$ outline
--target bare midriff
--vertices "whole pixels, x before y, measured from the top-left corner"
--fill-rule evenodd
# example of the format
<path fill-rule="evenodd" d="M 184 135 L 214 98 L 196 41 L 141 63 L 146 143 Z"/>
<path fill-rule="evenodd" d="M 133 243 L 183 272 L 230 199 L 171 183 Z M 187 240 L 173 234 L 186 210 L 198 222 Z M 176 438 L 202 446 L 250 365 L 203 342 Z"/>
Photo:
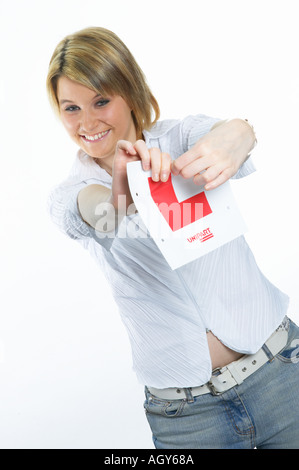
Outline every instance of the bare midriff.
<path fill-rule="evenodd" d="M 231 362 L 237 360 L 243 356 L 243 354 L 232 350 L 226 346 L 210 331 L 207 334 L 208 343 L 212 365 L 212 369 L 220 368 L 225 366 Z"/>

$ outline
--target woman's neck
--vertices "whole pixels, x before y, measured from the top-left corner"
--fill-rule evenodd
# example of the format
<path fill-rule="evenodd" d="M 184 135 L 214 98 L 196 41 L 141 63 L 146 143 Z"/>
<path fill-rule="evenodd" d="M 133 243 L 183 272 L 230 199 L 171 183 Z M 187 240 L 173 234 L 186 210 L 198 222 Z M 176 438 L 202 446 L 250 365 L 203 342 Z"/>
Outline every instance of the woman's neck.
<path fill-rule="evenodd" d="M 98 165 L 103 169 L 111 176 L 112 176 L 112 163 L 111 165 L 106 163 L 106 162 L 98 158 L 94 158 L 94 160 L 96 163 Z"/>

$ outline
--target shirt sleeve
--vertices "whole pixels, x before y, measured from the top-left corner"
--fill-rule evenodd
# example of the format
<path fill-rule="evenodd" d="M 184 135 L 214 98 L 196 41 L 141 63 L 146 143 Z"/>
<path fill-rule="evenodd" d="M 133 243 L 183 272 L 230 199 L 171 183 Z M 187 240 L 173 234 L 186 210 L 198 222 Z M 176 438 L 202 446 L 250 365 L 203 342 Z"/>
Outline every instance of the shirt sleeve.
<path fill-rule="evenodd" d="M 199 139 L 209 132 L 214 125 L 222 119 L 210 117 L 203 114 L 197 114 L 199 115 L 189 116 L 184 119 L 181 124 L 181 133 L 182 145 L 185 152 L 192 148 Z M 237 172 L 231 179 L 238 179 L 246 176 L 252 173 L 256 170 L 250 156 L 249 156 L 245 162 L 241 166 Z"/>
<path fill-rule="evenodd" d="M 77 184 L 62 184 L 53 188 L 48 198 L 47 207 L 50 217 L 54 223 L 59 229 L 61 231 L 72 239 L 79 241 L 86 249 L 91 239 L 95 239 L 99 243 L 107 250 L 111 248 L 115 234 L 100 234 L 82 219 L 78 208 L 77 199 L 79 193 L 88 183 L 85 181 Z M 93 181 L 89 184 L 95 183 Z"/>

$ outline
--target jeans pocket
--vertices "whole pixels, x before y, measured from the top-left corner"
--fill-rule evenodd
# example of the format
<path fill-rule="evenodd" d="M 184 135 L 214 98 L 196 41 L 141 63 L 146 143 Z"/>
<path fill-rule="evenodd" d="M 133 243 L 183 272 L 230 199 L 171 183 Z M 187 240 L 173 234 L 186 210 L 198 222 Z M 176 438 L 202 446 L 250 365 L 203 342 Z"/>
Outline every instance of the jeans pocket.
<path fill-rule="evenodd" d="M 146 394 L 146 399 L 144 403 L 144 408 L 146 413 L 158 415 L 171 418 L 172 417 L 176 417 L 180 415 L 185 407 L 186 401 L 185 399 L 173 400 L 166 400 L 160 399 L 150 394 L 148 391 Z"/>
<path fill-rule="evenodd" d="M 280 352 L 277 356 L 278 359 L 284 362 L 293 363 L 295 364 L 299 362 L 299 339 L 294 339 L 291 343 L 291 344 L 287 346 L 284 350 Z"/>

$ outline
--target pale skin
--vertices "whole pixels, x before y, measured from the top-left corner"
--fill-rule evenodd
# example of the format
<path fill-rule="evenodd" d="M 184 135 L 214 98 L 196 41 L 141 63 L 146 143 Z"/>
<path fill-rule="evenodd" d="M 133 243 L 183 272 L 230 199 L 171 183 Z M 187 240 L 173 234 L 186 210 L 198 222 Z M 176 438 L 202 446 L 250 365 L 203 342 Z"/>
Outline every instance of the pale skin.
<path fill-rule="evenodd" d="M 130 108 L 124 99 L 118 95 L 100 96 L 92 90 L 63 76 L 58 79 L 57 95 L 59 103 L 61 120 L 70 137 L 91 157 L 112 176 L 112 191 L 100 185 L 92 185 L 80 191 L 78 198 L 78 204 L 83 219 L 93 227 L 95 222 L 94 215 L 96 206 L 103 201 L 109 201 L 118 210 L 118 196 L 125 196 L 126 208 L 132 203 L 127 177 L 126 168 L 128 161 L 141 160 L 144 171 L 151 169 L 153 181 L 167 181 L 170 174 L 180 175 L 184 178 L 192 178 L 197 185 L 204 185 L 205 190 L 212 190 L 225 182 L 234 175 L 245 160 L 255 143 L 255 136 L 253 130 L 244 120 L 234 119 L 217 123 L 208 134 L 202 138 L 188 151 L 172 162 L 170 155 L 157 148 L 148 149 L 141 135 L 137 136 Z M 207 336 L 213 368 L 221 367 L 241 357 L 242 355 L 226 347 L 211 332 L 207 332 Z"/>

